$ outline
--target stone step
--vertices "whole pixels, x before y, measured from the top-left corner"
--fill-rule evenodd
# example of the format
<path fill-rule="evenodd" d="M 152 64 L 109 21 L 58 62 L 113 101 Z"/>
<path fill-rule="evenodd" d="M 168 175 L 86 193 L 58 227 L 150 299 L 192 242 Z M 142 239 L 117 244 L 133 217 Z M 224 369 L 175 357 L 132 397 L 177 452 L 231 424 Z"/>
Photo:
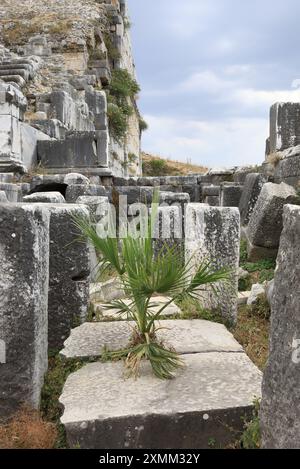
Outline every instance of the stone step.
<path fill-rule="evenodd" d="M 251 291 L 247 291 L 245 292 L 239 292 L 238 295 L 238 305 L 246 305 L 251 294 Z"/>
<path fill-rule="evenodd" d="M 104 320 L 127 319 L 127 313 L 118 314 L 118 309 L 107 309 L 107 304 L 103 303 L 94 303 L 94 309 L 96 314 L 98 318 L 100 317 Z M 170 297 L 157 296 L 159 297 L 153 297 L 152 302 L 153 306 L 149 310 L 152 314 L 156 314 L 164 305 L 170 301 Z M 173 302 L 168 306 L 167 306 L 163 312 L 163 316 L 180 316 L 181 312 L 180 308 Z M 132 301 L 128 299 L 124 299 L 123 302 L 129 306 Z"/>
<path fill-rule="evenodd" d="M 132 379 L 125 380 L 123 374 L 123 363 L 94 363 L 87 365 L 68 377 L 60 401 L 65 410 L 61 419 L 65 427 L 69 446 L 92 449 L 177 448 L 181 449 L 208 448 L 213 440 L 217 447 L 224 447 L 235 440 L 243 429 L 244 417 L 250 417 L 254 398 L 261 396 L 261 374 L 244 353 L 211 352 L 184 355 L 184 368 L 178 370 L 176 377 L 169 381 L 159 380 L 154 376 L 149 363 L 143 363 L 140 377 L 136 380 Z"/>
<path fill-rule="evenodd" d="M 157 335 L 165 344 L 175 349 L 178 353 L 183 354 L 213 352 L 236 353 L 243 353 L 243 348 L 234 338 L 224 325 L 202 320 L 162 320 L 157 323 L 159 329 Z M 114 322 L 86 323 L 72 330 L 70 337 L 64 342 L 64 349 L 60 352 L 63 357 L 68 358 L 75 358 L 100 357 L 104 349 L 111 351 L 119 350 L 127 346 L 131 335 L 134 322 L 116 321 Z"/>

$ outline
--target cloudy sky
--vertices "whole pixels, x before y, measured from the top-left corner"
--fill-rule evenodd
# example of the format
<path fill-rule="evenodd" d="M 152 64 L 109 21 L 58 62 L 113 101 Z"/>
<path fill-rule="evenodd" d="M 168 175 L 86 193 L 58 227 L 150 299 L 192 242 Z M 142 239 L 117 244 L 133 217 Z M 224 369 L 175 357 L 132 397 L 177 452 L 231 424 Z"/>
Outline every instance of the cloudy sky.
<path fill-rule="evenodd" d="M 139 106 L 149 125 L 149 129 L 143 136 L 143 147 L 145 151 L 184 161 L 190 159 L 195 163 L 211 166 L 228 166 L 262 162 L 264 158 L 265 140 L 268 135 L 268 118 L 270 105 L 277 101 L 300 101 L 299 25 L 300 11 L 300 0 L 128 0 L 132 25 L 133 46 L 138 79 L 142 87 Z"/>

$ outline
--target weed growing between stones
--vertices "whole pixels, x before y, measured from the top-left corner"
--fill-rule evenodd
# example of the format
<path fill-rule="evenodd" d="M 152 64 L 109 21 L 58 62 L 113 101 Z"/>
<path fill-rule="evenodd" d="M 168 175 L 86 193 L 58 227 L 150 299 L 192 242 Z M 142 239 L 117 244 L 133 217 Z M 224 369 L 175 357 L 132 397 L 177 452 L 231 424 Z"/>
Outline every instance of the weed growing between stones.
<path fill-rule="evenodd" d="M 187 299 L 199 299 L 199 294 L 202 286 L 210 287 L 217 293 L 215 283 L 229 280 L 230 276 L 228 269 L 214 270 L 208 262 L 203 262 L 193 276 L 191 272 L 190 262 L 183 263 L 181 254 L 176 247 L 169 247 L 167 243 L 163 243 L 162 249 L 156 254 L 153 238 L 154 229 L 157 217 L 159 194 L 157 191 L 154 196 L 151 213 L 151 218 L 148 223 L 148 232 L 146 238 L 129 236 L 121 239 L 99 237 L 95 225 L 85 218 L 75 218 L 74 222 L 81 231 L 84 238 L 93 244 L 97 252 L 102 255 L 100 270 L 104 270 L 108 267 L 113 267 L 121 280 L 126 297 L 130 299 L 129 305 L 121 300 L 111 302 L 110 308 L 117 309 L 119 314 L 126 314 L 128 319 L 135 322 L 135 328 L 133 332 L 131 341 L 127 348 L 110 354 L 112 359 L 124 359 L 128 375 L 138 377 L 141 362 L 146 359 L 150 361 L 155 376 L 161 379 L 173 379 L 176 370 L 182 366 L 182 361 L 174 350 L 169 349 L 159 342 L 156 335 L 157 329 L 156 323 L 163 315 L 165 310 L 172 302 Z M 156 295 L 164 295 L 170 298 L 156 313 L 151 312 L 154 305 L 152 298 Z"/>
<path fill-rule="evenodd" d="M 107 113 L 109 122 L 110 132 L 113 137 L 120 143 L 126 138 L 128 127 L 128 119 L 133 114 L 134 110 L 132 103 L 139 92 L 140 88 L 137 82 L 130 74 L 127 70 L 119 69 L 112 70 L 112 78 L 110 84 L 106 90 L 108 98 L 108 109 Z"/>
<path fill-rule="evenodd" d="M 62 408 L 59 402 L 59 398 L 62 393 L 65 383 L 69 375 L 79 370 L 86 364 L 95 361 L 95 359 L 62 359 L 59 355 L 49 356 L 49 362 L 48 371 L 45 377 L 41 400 L 41 410 L 40 410 L 42 418 L 56 428 L 56 437 L 53 443 L 52 447 L 59 448 L 66 448 L 67 445 L 64 426 L 60 422 L 60 418 L 62 414 Z"/>
<path fill-rule="evenodd" d="M 261 446 L 261 435 L 259 415 L 260 405 L 260 400 L 257 399 L 254 401 L 253 418 L 250 422 L 245 422 L 245 430 L 242 436 L 241 441 L 241 447 L 244 449 L 259 449 Z"/>
<path fill-rule="evenodd" d="M 269 350 L 269 334 L 270 324 L 268 319 L 262 315 L 257 315 L 256 310 L 256 305 L 250 307 L 246 306 L 240 306 L 238 314 L 237 325 L 230 329 L 235 338 L 243 347 L 250 358 L 260 370 L 264 370 L 268 358 Z"/>

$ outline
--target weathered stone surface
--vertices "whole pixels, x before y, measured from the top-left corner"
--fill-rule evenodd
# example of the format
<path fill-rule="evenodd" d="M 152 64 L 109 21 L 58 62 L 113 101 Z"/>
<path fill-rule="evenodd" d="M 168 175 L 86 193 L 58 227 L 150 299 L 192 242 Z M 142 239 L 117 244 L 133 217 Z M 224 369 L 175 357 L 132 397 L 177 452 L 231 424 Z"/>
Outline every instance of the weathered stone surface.
<path fill-rule="evenodd" d="M 0 173 L 0 182 L 3 183 L 11 183 L 13 182 L 15 177 L 14 173 Z"/>
<path fill-rule="evenodd" d="M 240 202 L 243 190 L 243 185 L 239 184 L 227 183 L 222 183 L 221 186 L 220 205 L 224 207 L 239 207 Z"/>
<path fill-rule="evenodd" d="M 246 305 L 248 300 L 251 293 L 252 292 L 247 291 L 245 292 L 239 292 L 238 295 L 238 305 Z"/>
<path fill-rule="evenodd" d="M 286 149 L 300 144 L 300 128 L 299 124 L 300 120 L 300 103 L 290 103 L 277 103 L 272 106 L 270 112 L 270 142 L 269 151 L 272 153 Z"/>
<path fill-rule="evenodd" d="M 160 204 L 164 204 L 171 205 L 176 204 L 181 206 L 182 208 L 186 204 L 190 202 L 190 197 L 188 193 L 181 193 L 165 192 L 161 192 L 159 193 L 160 199 Z"/>
<path fill-rule="evenodd" d="M 0 191 L 0 203 L 7 203 L 8 201 L 6 194 L 6 192 L 4 191 Z"/>
<path fill-rule="evenodd" d="M 255 246 L 259 246 L 273 249 L 278 248 L 282 227 L 282 220 L 283 208 L 285 204 L 291 203 L 296 201 L 296 190 L 283 182 L 279 185 L 271 183 L 266 183 L 262 189 L 250 219 L 247 231 L 247 235 L 250 242 Z"/>
<path fill-rule="evenodd" d="M 248 224 L 256 203 L 258 199 L 258 197 L 265 182 L 267 182 L 264 176 L 258 173 L 252 173 L 247 175 L 239 206 L 241 217 L 241 223 L 243 226 Z"/>
<path fill-rule="evenodd" d="M 274 177 L 274 181 L 278 183 L 285 182 L 289 184 L 298 189 L 300 180 L 300 145 L 297 145 L 281 152 L 280 153 L 280 160 L 276 166 L 273 170 Z"/>
<path fill-rule="evenodd" d="M 68 132 L 65 140 L 38 141 L 38 158 L 44 167 L 51 168 L 57 168 L 59 173 L 59 168 L 74 168 L 95 167 L 102 166 L 101 162 L 104 156 L 102 153 L 103 149 L 102 147 L 103 139 L 97 136 L 95 132 Z M 105 152 L 107 149 L 105 145 Z"/>
<path fill-rule="evenodd" d="M 167 245 L 170 248 L 175 248 L 178 253 L 182 253 L 182 258 L 184 258 L 183 237 L 183 219 L 184 212 L 180 206 L 172 205 L 174 206 L 162 206 L 158 207 L 157 214 L 157 218 L 154 226 L 153 237 L 154 249 L 157 254 L 164 250 Z"/>
<path fill-rule="evenodd" d="M 78 199 L 79 197 L 83 196 L 104 197 L 109 196 L 111 192 L 110 188 L 107 188 L 103 186 L 94 185 L 76 184 L 72 184 L 67 187 L 66 192 L 66 201 L 70 203 L 75 203 Z"/>
<path fill-rule="evenodd" d="M 85 176 L 81 174 L 77 173 L 70 173 L 64 176 L 64 183 L 68 185 L 78 184 L 85 185 L 89 185 L 90 183 L 90 179 Z"/>
<path fill-rule="evenodd" d="M 38 408 L 44 374 L 47 369 L 48 351 L 47 335 L 48 331 L 47 314 L 49 267 L 49 215 L 47 211 L 35 205 L 29 205 L 1 204 L 0 209 L 0 341 L 5 344 L 6 360 L 0 366 L 0 419 L 9 417 L 24 402 L 31 406 Z"/>
<path fill-rule="evenodd" d="M 266 286 L 266 296 L 269 303 L 271 305 L 274 292 L 274 279 L 270 281 L 269 281 Z"/>
<path fill-rule="evenodd" d="M 206 196 L 205 199 L 205 203 L 213 207 L 217 207 L 220 206 L 220 197 L 218 196 Z"/>
<path fill-rule="evenodd" d="M 4 191 L 6 194 L 8 201 L 11 202 L 15 203 L 20 201 L 21 199 L 21 188 L 17 184 L 9 183 L 0 183 L 0 191 Z"/>
<path fill-rule="evenodd" d="M 227 445 L 235 436 L 237 431 L 241 430 L 243 425 L 242 417 L 251 410 L 254 396 L 260 396 L 261 374 L 244 353 L 201 353 L 184 356 L 185 367 L 179 370 L 175 380 L 165 381 L 155 378 L 148 363 L 143 364 L 140 378 L 136 381 L 132 379 L 126 380 L 122 377 L 124 369 L 122 363 L 94 363 L 86 366 L 68 378 L 60 401 L 64 408 L 64 413 L 61 419 L 66 428 L 68 442 L 72 448 L 78 444 L 84 448 L 199 448 L 208 448 L 211 439 L 216 440 L 218 445 Z M 227 428 L 233 428 L 232 434 Z"/>
<path fill-rule="evenodd" d="M 157 323 L 161 328 L 158 332 L 158 337 L 164 341 L 164 343 L 174 348 L 181 354 L 207 352 L 242 352 L 243 349 L 223 325 L 201 320 L 162 320 Z M 64 348 L 60 354 L 67 358 L 92 357 L 100 356 L 105 348 L 111 351 L 118 350 L 127 346 L 131 336 L 134 323 L 122 321 L 112 322 L 86 323 L 77 328 L 72 330 L 71 336 L 65 341 Z"/>
<path fill-rule="evenodd" d="M 76 203 L 86 205 L 89 209 L 90 215 L 92 220 L 95 221 L 99 221 L 104 218 L 103 217 L 107 215 L 109 210 L 109 202 L 108 197 L 98 196 L 81 196 L 77 199 Z"/>
<path fill-rule="evenodd" d="M 201 188 L 202 194 L 202 195 L 204 198 L 208 196 L 218 196 L 219 198 L 220 192 L 220 185 L 215 185 L 211 184 L 211 185 L 206 184 L 202 184 Z"/>
<path fill-rule="evenodd" d="M 251 289 L 251 292 L 248 298 L 247 303 L 248 306 L 255 304 L 257 300 L 260 295 L 265 294 L 265 289 L 264 285 L 260 284 L 254 284 Z"/>
<path fill-rule="evenodd" d="M 64 197 L 63 196 L 60 192 L 52 191 L 54 192 L 37 192 L 23 197 L 23 201 L 25 202 L 38 203 L 36 202 L 45 203 L 50 203 L 61 204 L 66 202 Z"/>
<path fill-rule="evenodd" d="M 64 341 L 69 335 L 72 327 L 85 322 L 88 312 L 90 261 L 88 244 L 78 240 L 79 233 L 73 222 L 73 216 L 89 216 L 88 210 L 84 207 L 80 205 L 64 204 L 57 204 L 53 205 L 47 204 L 45 206 L 50 213 L 50 268 L 48 311 L 49 329 L 49 350 L 58 350 L 62 348 Z"/>
<path fill-rule="evenodd" d="M 300 436 L 300 352 L 300 317 L 299 310 L 300 298 L 298 285 L 300 280 L 300 207 L 289 205 L 284 207 L 284 227 L 281 238 L 274 283 L 274 290 L 272 298 L 272 304 L 270 350 L 269 360 L 264 374 L 263 395 L 261 410 L 261 422 L 263 445 L 266 448 L 282 449 L 287 448 L 299 448 Z"/>
<path fill-rule="evenodd" d="M 114 278 L 102 283 L 92 283 L 90 286 L 90 298 L 92 302 L 98 303 L 102 302 L 108 303 L 114 300 L 123 298 L 125 297 L 125 293 L 122 287 L 121 281 L 117 278 Z"/>
<path fill-rule="evenodd" d="M 186 229 L 185 248 L 185 253 L 186 261 L 190 260 L 195 272 L 202 262 L 207 261 L 211 262 L 212 266 L 217 269 L 222 268 L 228 268 L 232 270 L 230 282 L 222 283 L 218 286 L 219 292 L 218 296 L 209 289 L 201 291 L 201 295 L 200 302 L 208 309 L 220 309 L 222 316 L 232 321 L 236 321 L 237 309 L 238 283 L 239 253 L 240 239 L 240 220 L 238 208 L 224 208 L 210 207 L 204 204 L 189 204 L 187 208 L 185 222 Z"/>

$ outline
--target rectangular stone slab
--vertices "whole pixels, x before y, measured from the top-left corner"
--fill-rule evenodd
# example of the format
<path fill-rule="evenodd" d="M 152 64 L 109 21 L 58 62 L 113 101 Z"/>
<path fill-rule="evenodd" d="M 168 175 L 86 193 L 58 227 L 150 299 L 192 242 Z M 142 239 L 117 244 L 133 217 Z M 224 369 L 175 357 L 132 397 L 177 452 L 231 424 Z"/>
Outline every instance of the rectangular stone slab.
<path fill-rule="evenodd" d="M 108 449 L 139 448 L 207 448 L 211 439 L 215 439 L 217 445 L 226 445 L 236 437 L 236 431 L 241 431 L 244 424 L 242 418 L 249 414 L 255 396 L 259 397 L 261 392 L 261 374 L 244 353 L 205 353 L 185 355 L 184 360 L 185 366 L 178 371 L 176 378 L 170 381 L 160 380 L 154 376 L 149 363 L 144 363 L 138 380 L 130 379 L 125 380 L 123 376 L 123 363 L 95 363 L 87 365 L 77 372 L 69 376 L 59 402 L 65 407 L 61 421 L 65 426 L 70 447 L 79 446 L 83 448 Z"/>
<path fill-rule="evenodd" d="M 5 357 L 4 363 L 0 363 L 0 419 L 9 417 L 24 403 L 38 409 L 43 380 L 48 364 L 48 319 L 47 315 L 49 268 L 49 215 L 47 210 L 42 207 L 28 204 L 0 204 L 0 344 L 4 347 Z"/>
<path fill-rule="evenodd" d="M 282 233 L 277 261 L 277 269 L 275 275 L 272 299 L 272 309 L 270 339 L 270 355 L 264 375 L 262 404 L 261 411 L 261 423 L 263 447 L 269 449 L 292 449 L 300 447 L 300 306 L 300 206 L 287 205 L 284 209 L 284 228 Z"/>
<path fill-rule="evenodd" d="M 163 340 L 165 344 L 175 348 L 176 351 L 181 354 L 218 351 L 219 352 L 243 352 L 241 345 L 234 339 L 232 335 L 223 325 L 202 320 L 163 320 L 156 324 L 161 328 L 158 332 L 158 337 Z M 105 348 L 108 350 L 113 351 L 125 348 L 128 344 L 134 323 L 122 321 L 117 321 L 113 322 L 86 323 L 72 330 L 71 335 L 65 342 L 61 355 L 67 358 L 83 358 L 100 356 Z"/>

